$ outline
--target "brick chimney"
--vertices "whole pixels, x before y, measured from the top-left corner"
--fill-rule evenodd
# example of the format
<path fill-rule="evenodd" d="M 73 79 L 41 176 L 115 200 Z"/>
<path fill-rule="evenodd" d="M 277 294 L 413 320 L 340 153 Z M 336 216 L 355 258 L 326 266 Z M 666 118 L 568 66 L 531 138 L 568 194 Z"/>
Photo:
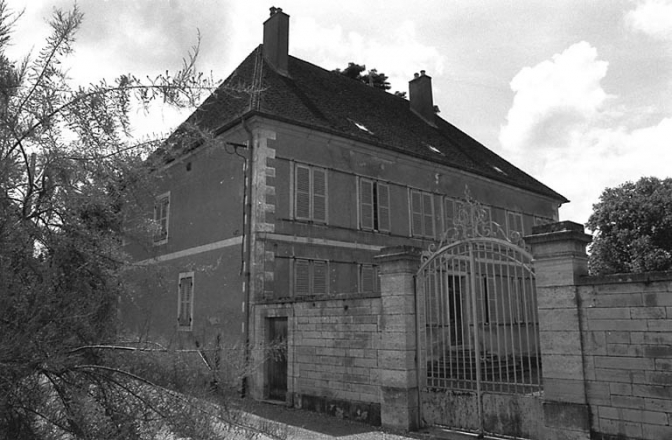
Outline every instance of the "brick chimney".
<path fill-rule="evenodd" d="M 263 45 L 263 55 L 266 61 L 277 71 L 283 75 L 288 76 L 288 51 L 289 29 L 289 16 L 282 12 L 282 8 L 270 7 L 270 18 L 264 22 Z"/>
<path fill-rule="evenodd" d="M 426 75 L 424 70 L 421 70 L 419 74 L 415 72 L 414 79 L 409 82 L 409 97 L 411 110 L 419 116 L 426 120 L 430 124 L 434 125 L 435 107 L 433 104 L 431 77 Z"/>

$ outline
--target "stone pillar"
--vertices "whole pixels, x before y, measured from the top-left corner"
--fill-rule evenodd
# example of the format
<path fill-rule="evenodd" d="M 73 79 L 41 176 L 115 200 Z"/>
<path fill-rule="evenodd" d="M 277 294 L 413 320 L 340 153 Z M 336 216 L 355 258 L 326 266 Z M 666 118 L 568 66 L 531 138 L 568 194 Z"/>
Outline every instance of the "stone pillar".
<path fill-rule="evenodd" d="M 545 439 L 554 440 L 590 439 L 590 411 L 586 396 L 586 387 L 581 330 L 580 306 L 576 284 L 577 278 L 587 274 L 587 263 L 586 246 L 591 240 L 591 236 L 586 234 L 582 225 L 572 222 L 561 222 L 533 228 L 533 235 L 524 238 L 526 243 L 531 245 L 534 259 L 538 305 L 544 393 L 544 423 L 546 432 Z"/>
<path fill-rule="evenodd" d="M 419 426 L 419 404 L 416 353 L 416 311 L 414 279 L 420 264 L 420 249 L 408 246 L 384 248 L 376 258 L 379 267 L 382 308 L 381 306 L 380 346 L 378 353 L 378 362 L 380 374 L 381 400 L 381 422 L 384 427 L 406 430 L 416 430 Z"/>

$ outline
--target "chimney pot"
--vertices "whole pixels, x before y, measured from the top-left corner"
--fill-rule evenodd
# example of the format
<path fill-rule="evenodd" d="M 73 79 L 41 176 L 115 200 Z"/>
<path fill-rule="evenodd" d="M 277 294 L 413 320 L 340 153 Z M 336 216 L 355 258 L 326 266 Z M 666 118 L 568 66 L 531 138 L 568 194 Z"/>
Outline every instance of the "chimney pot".
<path fill-rule="evenodd" d="M 288 56 L 289 24 L 289 16 L 282 12 L 282 8 L 270 7 L 271 16 L 264 22 L 263 43 L 263 55 L 266 61 L 279 73 L 286 76 L 288 75 Z"/>

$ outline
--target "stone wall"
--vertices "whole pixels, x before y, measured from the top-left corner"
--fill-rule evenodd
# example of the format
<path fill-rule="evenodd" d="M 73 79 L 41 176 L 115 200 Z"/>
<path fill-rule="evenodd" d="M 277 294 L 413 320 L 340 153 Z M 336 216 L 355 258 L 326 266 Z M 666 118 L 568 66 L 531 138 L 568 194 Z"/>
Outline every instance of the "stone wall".
<path fill-rule="evenodd" d="M 591 239 L 583 233 L 583 226 L 570 221 L 533 228 L 534 235 L 525 238 L 532 246 L 537 283 L 544 390 L 544 413 L 545 439 L 656 440 L 672 438 L 672 343 L 672 273 L 627 274 L 596 277 L 587 275 L 585 244 Z"/>
<path fill-rule="evenodd" d="M 381 297 L 360 297 L 318 299 L 293 303 L 294 317 L 293 341 L 294 353 L 293 401 L 295 407 L 319 411 L 342 417 L 365 421 L 376 425 L 380 425 L 380 396 L 378 352 L 380 341 L 379 327 L 381 312 Z"/>
<path fill-rule="evenodd" d="M 672 272 L 632 275 L 619 275 L 604 277 L 586 277 L 579 280 L 579 294 L 581 310 L 587 399 L 591 409 L 593 432 L 601 439 L 672 439 L 672 346 Z"/>

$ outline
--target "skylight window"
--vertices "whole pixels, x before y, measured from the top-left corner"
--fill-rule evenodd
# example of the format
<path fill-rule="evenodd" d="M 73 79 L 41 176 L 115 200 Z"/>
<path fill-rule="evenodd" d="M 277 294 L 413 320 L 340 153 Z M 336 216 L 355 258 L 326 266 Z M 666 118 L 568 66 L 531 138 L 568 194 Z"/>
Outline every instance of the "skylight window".
<path fill-rule="evenodd" d="M 353 120 L 351 120 L 355 126 L 361 130 L 373 135 L 373 132 L 372 132 L 364 125 Z"/>
<path fill-rule="evenodd" d="M 429 150 L 433 152 L 441 155 L 445 155 L 445 154 L 435 147 L 429 144 L 423 142 L 423 143 Z"/>
<path fill-rule="evenodd" d="M 496 166 L 492 165 L 491 165 L 493 169 L 494 169 L 498 172 L 504 175 L 507 175 L 507 173 L 503 171 L 503 170 Z"/>

